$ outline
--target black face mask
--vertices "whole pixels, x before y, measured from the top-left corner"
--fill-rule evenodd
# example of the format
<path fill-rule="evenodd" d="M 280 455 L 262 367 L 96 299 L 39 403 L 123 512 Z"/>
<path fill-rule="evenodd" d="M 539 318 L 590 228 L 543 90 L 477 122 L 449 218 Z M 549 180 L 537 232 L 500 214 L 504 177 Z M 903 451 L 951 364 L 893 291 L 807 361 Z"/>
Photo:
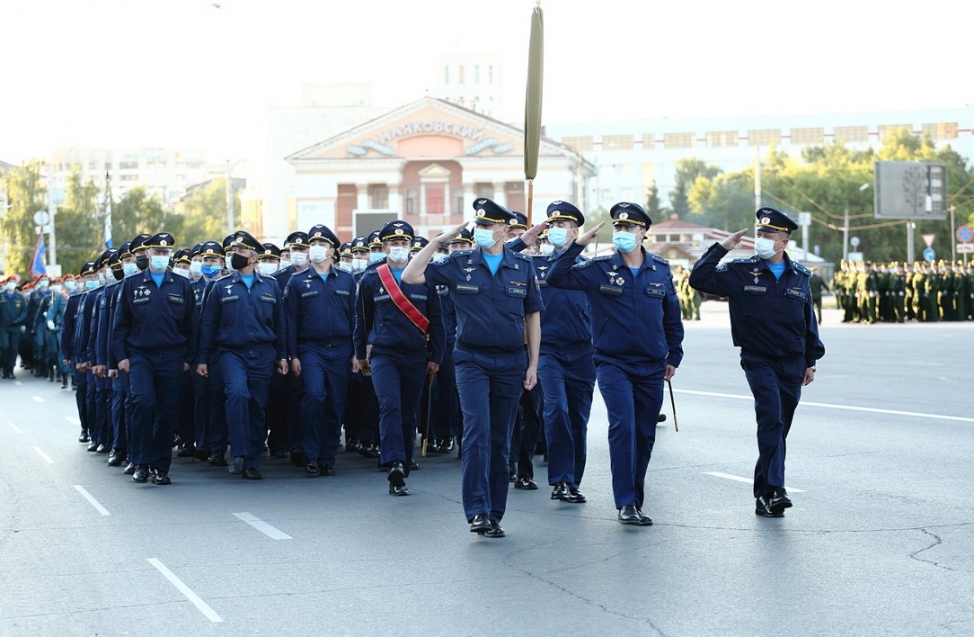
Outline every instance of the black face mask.
<path fill-rule="evenodd" d="M 235 253 L 231 255 L 231 264 L 234 270 L 238 271 L 242 269 L 247 267 L 249 263 L 249 258 L 243 255 Z"/>
<path fill-rule="evenodd" d="M 135 262 L 138 268 L 143 271 L 149 267 L 149 260 L 148 256 L 141 252 L 135 256 Z"/>
<path fill-rule="evenodd" d="M 124 277 L 124 270 L 122 269 L 118 269 L 112 268 L 111 271 L 116 281 L 121 281 Z"/>

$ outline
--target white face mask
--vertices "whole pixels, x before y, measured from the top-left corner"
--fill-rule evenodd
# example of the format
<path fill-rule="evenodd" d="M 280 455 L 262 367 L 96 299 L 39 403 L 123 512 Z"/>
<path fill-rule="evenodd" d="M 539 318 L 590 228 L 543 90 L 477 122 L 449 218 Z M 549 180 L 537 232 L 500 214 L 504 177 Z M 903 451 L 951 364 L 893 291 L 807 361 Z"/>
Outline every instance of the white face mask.
<path fill-rule="evenodd" d="M 485 229 L 477 228 L 474 232 L 474 239 L 476 244 L 483 249 L 490 249 L 498 241 L 494 236 L 494 231 Z"/>
<path fill-rule="evenodd" d="M 69 280 L 65 282 L 65 288 L 68 292 L 72 292 L 76 290 L 77 288 L 77 283 L 73 280 Z"/>
<path fill-rule="evenodd" d="M 553 253 L 555 246 L 549 243 L 546 243 L 541 245 L 539 250 L 541 255 L 547 256 Z"/>
<path fill-rule="evenodd" d="M 290 259 L 286 259 L 282 258 L 280 262 L 280 265 L 281 269 L 284 269 L 291 266 L 292 265 L 292 261 Z"/>
<path fill-rule="evenodd" d="M 369 259 L 365 258 L 353 258 L 352 263 L 353 272 L 357 273 L 364 272 L 369 264 Z"/>
<path fill-rule="evenodd" d="M 59 284 L 55 284 L 51 286 L 51 291 L 54 293 L 60 293 L 63 287 Z"/>
<path fill-rule="evenodd" d="M 390 247 L 389 249 L 388 256 L 389 260 L 395 263 L 402 263 L 408 260 L 409 252 L 409 247 Z"/>
<path fill-rule="evenodd" d="M 445 262 L 449 259 L 449 255 L 444 254 L 440 253 L 434 253 L 434 254 L 431 260 L 434 263 L 441 263 Z"/>
<path fill-rule="evenodd" d="M 258 272 L 263 276 L 271 276 L 276 272 L 278 268 L 276 263 L 272 262 L 262 261 L 258 263 Z"/>
<path fill-rule="evenodd" d="M 291 256 L 291 262 L 294 266 L 299 268 L 307 265 L 308 261 L 308 253 L 292 251 Z"/>
<path fill-rule="evenodd" d="M 313 263 L 320 263 L 325 261 L 329 256 L 329 248 L 321 245 L 314 245 L 309 248 L 309 257 Z"/>
<path fill-rule="evenodd" d="M 758 237 L 755 241 L 755 250 L 758 256 L 764 259 L 768 259 L 773 258 L 778 251 L 775 248 L 775 241 L 764 237 Z"/>
<path fill-rule="evenodd" d="M 353 266 L 351 262 L 342 261 L 337 264 L 338 269 L 345 272 L 349 273 L 353 273 Z"/>
<path fill-rule="evenodd" d="M 13 282 L 9 282 L 4 285 L 4 287 L 5 291 L 9 292 L 13 292 L 16 286 L 17 285 Z"/>
<path fill-rule="evenodd" d="M 173 268 L 173 273 L 184 278 L 190 279 L 190 271 L 187 269 L 179 267 L 181 268 Z"/>
<path fill-rule="evenodd" d="M 104 285 L 106 284 L 106 277 L 104 271 L 99 271 L 97 274 L 99 284 L 103 286 Z"/>
<path fill-rule="evenodd" d="M 376 263 L 384 259 L 386 255 L 384 252 L 370 252 L 369 259 L 369 263 L 372 264 Z"/>
<path fill-rule="evenodd" d="M 190 272 L 193 277 L 199 278 L 202 274 L 202 262 L 197 261 L 193 261 L 190 265 Z"/>

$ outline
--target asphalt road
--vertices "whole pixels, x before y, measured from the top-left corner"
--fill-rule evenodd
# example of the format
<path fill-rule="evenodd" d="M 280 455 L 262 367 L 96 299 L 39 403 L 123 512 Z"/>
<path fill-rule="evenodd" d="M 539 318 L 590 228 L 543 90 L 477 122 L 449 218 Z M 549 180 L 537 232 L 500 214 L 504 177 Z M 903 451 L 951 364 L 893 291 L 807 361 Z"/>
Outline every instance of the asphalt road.
<path fill-rule="evenodd" d="M 749 481 L 756 455 L 752 406 L 721 302 L 707 302 L 703 322 L 688 323 L 684 362 L 674 381 L 680 429 L 674 432 L 668 400 L 648 478 L 646 511 L 657 523 L 651 528 L 618 525 L 612 503 L 604 407 L 597 397 L 590 425 L 588 466 L 582 487 L 587 505 L 551 502 L 540 457 L 535 465 L 540 491 L 511 491 L 503 540 L 469 534 L 459 503 L 459 464 L 453 456 L 422 457 L 407 498 L 392 498 L 374 460 L 342 454 L 335 477 L 307 479 L 286 461 L 265 460 L 263 482 L 248 482 L 202 463 L 175 458 L 169 487 L 136 484 L 78 443 L 73 394 L 23 374 L 18 382 L 0 381 L 0 635 L 529 635 L 974 635 L 974 461 L 974 420 L 970 372 L 974 358 L 974 324 L 841 326 L 832 310 L 821 333 L 827 349 L 815 382 L 805 390 L 789 440 L 787 484 L 796 505 L 781 520 L 755 517 Z"/>

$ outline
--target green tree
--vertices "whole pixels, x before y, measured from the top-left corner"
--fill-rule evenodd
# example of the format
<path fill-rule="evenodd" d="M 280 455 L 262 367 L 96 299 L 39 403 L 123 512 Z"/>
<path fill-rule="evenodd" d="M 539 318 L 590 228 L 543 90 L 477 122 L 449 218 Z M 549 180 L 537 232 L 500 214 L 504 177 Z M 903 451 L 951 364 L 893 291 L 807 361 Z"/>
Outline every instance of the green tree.
<path fill-rule="evenodd" d="M 7 274 L 19 273 L 22 278 L 29 278 L 30 263 L 36 241 L 34 215 L 39 211 L 46 209 L 47 190 L 42 181 L 43 162 L 35 159 L 8 170 L 2 177 L 3 190 L 8 200 L 7 210 L 0 221 L 0 235 L 4 251 L 5 270 Z"/>
<path fill-rule="evenodd" d="M 99 200 L 99 187 L 89 178 L 86 182 L 78 169 L 73 169 L 68 177 L 64 202 L 58 207 L 55 219 L 55 226 L 58 245 L 58 259 L 64 273 L 78 273 L 82 264 L 97 257 L 103 250 L 103 214 Z"/>
<path fill-rule="evenodd" d="M 646 210 L 653 222 L 657 223 L 665 219 L 668 215 L 668 210 L 662 206 L 658 188 L 655 181 L 651 185 L 647 190 Z"/>
<path fill-rule="evenodd" d="M 157 197 L 148 195 L 144 186 L 136 186 L 126 191 L 118 201 L 112 204 L 112 231 L 113 245 L 117 247 L 130 240 L 140 233 L 154 234 L 163 231 L 169 232 L 179 241 L 183 227 L 183 218 L 167 210 Z"/>
<path fill-rule="evenodd" d="M 721 172 L 716 166 L 708 165 L 701 160 L 694 158 L 685 158 L 677 161 L 675 176 L 675 187 L 669 192 L 672 211 L 684 219 L 691 211 L 689 199 L 689 193 L 695 181 L 701 176 L 711 180 Z"/>
<path fill-rule="evenodd" d="M 227 232 L 228 216 L 226 201 L 226 178 L 215 178 L 204 186 L 196 189 L 184 200 L 182 214 L 184 221 L 183 236 L 175 236 L 181 245 L 190 246 L 202 241 L 209 240 L 221 241 Z M 235 190 L 234 195 L 234 208 L 238 215 L 242 209 L 239 197 Z"/>

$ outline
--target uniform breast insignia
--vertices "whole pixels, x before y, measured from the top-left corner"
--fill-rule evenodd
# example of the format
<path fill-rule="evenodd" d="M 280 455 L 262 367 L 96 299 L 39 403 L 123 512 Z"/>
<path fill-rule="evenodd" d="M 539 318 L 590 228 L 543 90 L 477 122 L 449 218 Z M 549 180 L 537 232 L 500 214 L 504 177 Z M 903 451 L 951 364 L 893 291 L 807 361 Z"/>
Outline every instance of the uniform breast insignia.
<path fill-rule="evenodd" d="M 655 254 L 652 254 L 653 259 L 658 262 L 665 265 L 669 265 L 669 261 L 666 259 L 654 253 Z"/>
<path fill-rule="evenodd" d="M 753 281 L 756 285 L 759 281 L 759 277 L 763 272 L 763 270 L 759 269 L 753 269 L 750 274 L 754 277 L 754 281 Z"/>
<path fill-rule="evenodd" d="M 653 287 L 662 287 L 665 285 L 661 282 L 650 282 L 649 285 Z"/>
<path fill-rule="evenodd" d="M 232 282 L 230 285 L 225 286 L 226 294 L 230 294 L 232 290 L 233 286 Z"/>
<path fill-rule="evenodd" d="M 803 291 L 799 288 L 792 288 L 786 290 L 786 294 L 804 300 L 806 297 Z"/>
<path fill-rule="evenodd" d="M 517 281 L 511 281 L 510 284 L 513 285 L 518 286 L 525 287 L 527 286 L 527 282 Z"/>
<path fill-rule="evenodd" d="M 744 289 L 745 292 L 760 293 L 765 293 L 767 290 L 767 288 L 763 286 L 745 286 Z"/>

